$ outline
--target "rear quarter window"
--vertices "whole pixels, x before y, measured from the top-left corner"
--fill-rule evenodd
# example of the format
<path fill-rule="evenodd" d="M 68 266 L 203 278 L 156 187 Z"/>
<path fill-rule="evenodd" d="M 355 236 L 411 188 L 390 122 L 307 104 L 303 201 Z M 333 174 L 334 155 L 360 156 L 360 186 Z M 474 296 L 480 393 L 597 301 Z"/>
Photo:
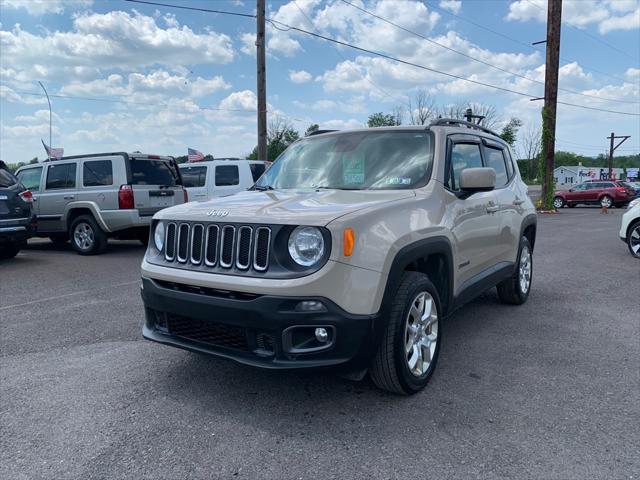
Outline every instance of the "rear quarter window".
<path fill-rule="evenodd" d="M 250 168 L 253 180 L 255 183 L 265 171 L 265 164 L 263 163 L 250 163 Z"/>
<path fill-rule="evenodd" d="M 239 184 L 239 170 L 237 165 L 224 165 L 220 166 L 215 166 L 215 186 L 230 186 Z"/>
<path fill-rule="evenodd" d="M 97 160 L 95 161 L 85 161 L 83 164 L 83 186 L 87 187 L 102 186 L 108 186 L 113 185 L 113 173 L 112 162 L 109 160 Z"/>

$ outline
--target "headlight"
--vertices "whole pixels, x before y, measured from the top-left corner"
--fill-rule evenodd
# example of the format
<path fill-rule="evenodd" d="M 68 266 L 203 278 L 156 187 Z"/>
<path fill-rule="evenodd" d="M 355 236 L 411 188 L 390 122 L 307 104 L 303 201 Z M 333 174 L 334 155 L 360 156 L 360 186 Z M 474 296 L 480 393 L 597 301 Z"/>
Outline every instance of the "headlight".
<path fill-rule="evenodd" d="M 321 231 L 315 227 L 297 227 L 290 235 L 288 243 L 288 248 L 291 258 L 299 265 L 307 267 L 314 265 L 321 259 L 324 253 L 324 240 Z"/>
<path fill-rule="evenodd" d="M 165 226 L 163 222 L 158 222 L 155 228 L 154 233 L 154 243 L 157 250 L 161 252 L 164 246 L 165 232 Z"/>

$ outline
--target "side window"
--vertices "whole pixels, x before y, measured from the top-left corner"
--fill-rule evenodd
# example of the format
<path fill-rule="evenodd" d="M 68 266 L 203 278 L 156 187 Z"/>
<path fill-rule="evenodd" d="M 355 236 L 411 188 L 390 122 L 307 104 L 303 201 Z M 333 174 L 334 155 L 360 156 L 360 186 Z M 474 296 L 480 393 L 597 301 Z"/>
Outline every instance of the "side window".
<path fill-rule="evenodd" d="M 493 148 L 487 148 L 485 148 L 486 158 L 485 156 L 486 166 L 494 169 L 496 173 L 496 188 L 504 187 L 508 182 L 509 178 L 507 173 L 504 155 L 502 150 Z"/>
<path fill-rule="evenodd" d="M 503 151 L 505 158 L 505 162 L 506 162 L 508 178 L 510 179 L 514 177 L 513 176 L 515 172 L 513 164 L 513 161 L 510 153 L 508 149 Z M 572 180 L 571 178 L 571 182 L 572 184 Z"/>
<path fill-rule="evenodd" d="M 202 187 L 205 185 L 207 166 L 198 166 L 196 167 L 182 167 L 180 170 L 182 178 L 183 186 L 188 188 L 195 187 Z"/>
<path fill-rule="evenodd" d="M 251 163 L 250 165 L 253 181 L 256 182 L 264 172 L 265 170 L 265 164 L 263 163 Z"/>
<path fill-rule="evenodd" d="M 582 191 L 586 190 L 586 184 L 579 184 L 574 187 L 573 188 L 574 191 Z"/>
<path fill-rule="evenodd" d="M 24 170 L 18 173 L 17 177 L 20 181 L 26 188 L 32 192 L 39 192 L 40 188 L 40 183 L 42 171 L 42 167 L 37 167 Z"/>
<path fill-rule="evenodd" d="M 109 160 L 98 160 L 96 161 L 85 161 L 83 164 L 83 186 L 88 187 L 113 185 L 113 177 L 112 162 Z"/>
<path fill-rule="evenodd" d="M 459 190 L 459 183 L 461 171 L 466 168 L 483 167 L 479 144 L 472 144 L 456 143 L 451 147 L 450 166 L 450 173 L 446 186 L 455 191 Z"/>
<path fill-rule="evenodd" d="M 215 186 L 230 186 L 239 184 L 239 170 L 237 165 L 226 165 L 222 166 L 215 166 Z"/>
<path fill-rule="evenodd" d="M 76 163 L 66 163 L 68 164 L 57 165 L 53 164 L 49 165 L 47 172 L 46 189 L 60 189 L 73 188 L 75 187 L 76 173 Z"/>

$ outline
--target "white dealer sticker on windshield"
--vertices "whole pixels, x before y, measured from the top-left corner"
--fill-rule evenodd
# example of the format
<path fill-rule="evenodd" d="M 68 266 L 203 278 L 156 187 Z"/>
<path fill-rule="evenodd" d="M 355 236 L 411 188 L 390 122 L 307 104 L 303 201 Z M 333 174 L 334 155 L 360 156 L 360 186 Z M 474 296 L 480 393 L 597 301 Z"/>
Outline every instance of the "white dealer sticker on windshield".
<path fill-rule="evenodd" d="M 411 178 L 409 177 L 391 177 L 387 179 L 386 179 L 385 183 L 389 185 L 410 185 L 411 183 Z"/>
<path fill-rule="evenodd" d="M 365 180 L 365 174 L 364 170 L 365 164 L 363 155 L 354 155 L 347 158 L 343 158 L 343 182 L 346 184 L 362 184 Z"/>

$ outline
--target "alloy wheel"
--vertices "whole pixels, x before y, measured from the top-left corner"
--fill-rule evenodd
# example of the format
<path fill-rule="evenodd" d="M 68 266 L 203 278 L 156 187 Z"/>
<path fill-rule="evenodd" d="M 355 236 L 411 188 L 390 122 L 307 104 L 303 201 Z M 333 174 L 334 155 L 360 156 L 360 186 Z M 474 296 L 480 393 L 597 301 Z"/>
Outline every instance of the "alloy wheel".
<path fill-rule="evenodd" d="M 607 196 L 605 196 L 601 199 L 601 203 L 600 201 L 602 207 L 610 208 L 612 206 L 612 202 L 613 203 L 611 198 Z"/>
<path fill-rule="evenodd" d="M 94 243 L 94 232 L 90 225 L 84 222 L 79 222 L 76 226 L 74 230 L 74 240 L 76 244 L 79 248 L 83 250 L 87 250 L 91 249 Z"/>
<path fill-rule="evenodd" d="M 532 261 L 531 257 L 531 253 L 528 247 L 524 246 L 521 251 L 519 265 L 519 281 L 520 289 L 522 294 L 527 294 L 529 290 L 531 282 Z"/>
<path fill-rule="evenodd" d="M 419 377 L 425 374 L 429 369 L 435 354 L 438 338 L 438 314 L 435 301 L 428 292 L 424 291 L 417 294 L 411 304 L 405 323 L 405 358 L 410 371 L 414 376 Z"/>
<path fill-rule="evenodd" d="M 630 233 L 628 238 L 628 242 L 629 248 L 634 256 L 640 258 L 640 223 L 634 227 Z"/>
<path fill-rule="evenodd" d="M 564 202 L 561 198 L 557 197 L 556 199 L 555 197 L 553 204 L 556 209 L 562 208 Z"/>

